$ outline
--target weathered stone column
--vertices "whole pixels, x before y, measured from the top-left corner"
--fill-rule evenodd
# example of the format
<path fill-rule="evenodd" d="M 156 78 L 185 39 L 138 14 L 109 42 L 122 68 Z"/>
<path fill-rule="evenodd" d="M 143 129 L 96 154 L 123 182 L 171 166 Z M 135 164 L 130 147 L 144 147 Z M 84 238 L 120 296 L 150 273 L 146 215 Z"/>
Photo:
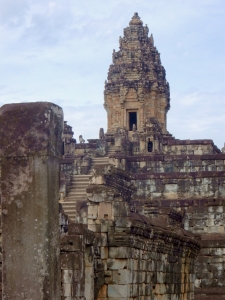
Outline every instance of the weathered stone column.
<path fill-rule="evenodd" d="M 54 104 L 44 102 L 3 105 L 0 109 L 0 148 L 1 170 L 2 216 L 3 260 L 3 300 L 23 299 L 32 300 L 60 300 L 60 267 L 58 263 L 59 255 L 58 199 L 59 185 L 59 168 L 61 152 L 61 138 L 63 126 L 63 113 L 61 108 Z"/>

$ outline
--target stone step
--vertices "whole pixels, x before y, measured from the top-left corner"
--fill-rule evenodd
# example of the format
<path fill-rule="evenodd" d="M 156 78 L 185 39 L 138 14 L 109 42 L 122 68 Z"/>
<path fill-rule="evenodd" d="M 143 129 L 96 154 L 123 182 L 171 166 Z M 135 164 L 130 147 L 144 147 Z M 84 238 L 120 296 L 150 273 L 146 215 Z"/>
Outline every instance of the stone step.
<path fill-rule="evenodd" d="M 90 164 L 92 165 L 97 165 L 108 164 L 109 162 L 109 160 L 104 160 L 106 161 L 95 161 Z"/>
<path fill-rule="evenodd" d="M 86 197 L 86 192 L 84 193 L 73 193 L 71 194 L 70 192 L 66 198 L 67 199 L 68 197 L 68 199 L 72 198 L 76 198 L 81 197 L 86 198 L 87 196 Z"/>
<path fill-rule="evenodd" d="M 95 161 L 97 160 L 90 162 L 92 163 L 96 163 L 94 164 L 98 163 L 96 164 L 100 163 L 98 164 L 102 163 L 106 163 L 110 160 L 108 159 L 107 160 Z"/>
<path fill-rule="evenodd" d="M 78 202 L 87 200 L 86 191 L 87 186 L 88 188 L 90 175 L 73 175 L 72 181 L 70 186 L 70 190 L 65 200 L 62 204 L 64 211 L 68 216 L 71 220 L 75 220 L 76 212 L 75 207 L 76 209 L 76 203 Z"/>
<path fill-rule="evenodd" d="M 73 209 L 67 209 L 63 211 L 65 212 L 65 213 L 70 215 L 74 215 L 75 217 L 76 213 L 75 209 L 71 210 Z"/>
<path fill-rule="evenodd" d="M 65 212 L 71 210 L 73 210 L 74 212 L 75 208 L 75 204 L 73 201 L 70 205 L 69 207 L 69 205 L 65 205 L 64 203 L 63 208 L 63 209 Z"/>
<path fill-rule="evenodd" d="M 66 199 L 66 200 L 71 202 L 72 204 L 72 202 L 81 201 L 82 199 L 82 201 L 87 199 L 87 197 L 86 196 L 78 197 L 72 196 L 68 196 Z"/>
<path fill-rule="evenodd" d="M 72 180 L 83 181 L 88 181 L 90 176 L 91 175 L 85 176 L 87 175 L 82 175 L 86 177 L 79 177 L 81 176 L 77 177 L 75 177 L 79 175 L 74 175 L 72 179 Z"/>
<path fill-rule="evenodd" d="M 103 157 L 99 158 L 92 158 L 92 161 L 101 161 L 108 160 L 108 157 Z"/>
<path fill-rule="evenodd" d="M 76 190 L 82 191 L 86 191 L 86 189 L 89 185 L 88 183 L 87 185 L 80 187 L 78 185 L 72 186 L 71 185 L 69 191 Z"/>
<path fill-rule="evenodd" d="M 75 183 L 72 185 L 70 185 L 70 189 L 73 189 L 71 188 L 76 189 L 85 190 L 86 188 L 89 184 L 89 182 L 85 183 L 87 184 L 82 184 L 76 183 L 75 185 Z"/>
<path fill-rule="evenodd" d="M 70 219 L 72 215 L 74 218 L 76 214 L 74 213 L 74 209 L 73 211 L 64 211 L 67 216 L 68 214 L 68 216 Z"/>
<path fill-rule="evenodd" d="M 90 175 L 74 175 L 73 178 L 73 180 L 78 180 L 80 181 L 85 180 L 83 181 L 89 180 Z"/>
<path fill-rule="evenodd" d="M 71 219 L 73 221 L 75 221 L 75 216 L 77 215 L 73 214 L 67 214 L 70 220 Z"/>
<path fill-rule="evenodd" d="M 90 180 L 89 179 L 90 175 L 87 176 L 89 177 L 83 177 L 85 178 L 79 177 L 77 177 L 73 176 L 72 180 L 75 181 L 80 181 L 78 182 L 83 181 L 85 182 Z"/>
<path fill-rule="evenodd" d="M 82 197 L 80 196 L 86 197 L 86 191 L 82 192 L 73 191 L 68 193 L 68 197 L 71 197 L 69 196 L 74 197 Z"/>
<path fill-rule="evenodd" d="M 107 158 L 97 159 L 92 159 L 92 162 L 98 162 L 107 161 L 108 160 L 108 156 Z"/>
<path fill-rule="evenodd" d="M 76 213 L 74 210 L 73 212 L 69 212 L 68 214 L 69 218 L 74 217 L 75 219 Z"/>
<path fill-rule="evenodd" d="M 94 159 L 93 158 L 92 163 L 103 163 L 108 162 L 109 158 L 107 157 L 108 158 L 100 159 Z"/>
<path fill-rule="evenodd" d="M 86 191 L 86 189 L 89 185 L 89 183 L 86 185 L 84 185 L 80 187 L 81 186 L 77 185 L 70 186 L 69 191 L 76 190 L 82 191 Z"/>
<path fill-rule="evenodd" d="M 70 188 L 75 188 L 86 189 L 86 188 L 89 184 L 89 182 L 85 183 L 81 183 L 81 184 L 78 182 L 74 182 L 71 186 L 70 184 Z"/>
<path fill-rule="evenodd" d="M 107 156 L 106 158 L 100 159 L 92 159 L 92 162 L 99 162 L 108 161 L 109 158 Z"/>
<path fill-rule="evenodd" d="M 85 189 L 89 184 L 89 182 L 84 183 L 74 182 L 68 187 L 73 188 L 71 187 L 77 188 L 81 188 Z"/>
<path fill-rule="evenodd" d="M 72 184 L 79 184 L 80 186 L 85 185 L 89 183 L 89 180 L 87 180 L 83 181 L 85 180 L 79 181 L 75 179 L 73 179 L 72 182 Z"/>
<path fill-rule="evenodd" d="M 70 201 L 76 201 L 80 199 L 87 199 L 86 193 L 84 194 L 68 195 L 69 199 L 68 197 L 68 201 L 72 202 Z"/>
<path fill-rule="evenodd" d="M 86 191 L 82 192 L 77 191 L 79 192 L 73 191 L 71 192 L 69 192 L 66 198 L 69 197 L 80 197 L 81 196 L 86 197 Z"/>
<path fill-rule="evenodd" d="M 108 160 L 107 162 L 99 163 L 92 163 L 91 166 L 95 166 L 102 165 L 100 166 L 104 165 L 108 165 L 109 164 Z"/>
<path fill-rule="evenodd" d="M 70 215 L 68 216 L 74 215 L 75 217 L 76 214 L 75 209 L 66 209 L 65 211 L 64 209 L 65 214 Z"/>
<path fill-rule="evenodd" d="M 72 198 L 70 199 L 66 199 L 68 203 L 69 202 L 70 202 L 70 206 L 66 205 L 65 204 L 64 206 L 62 202 L 63 209 L 65 208 L 65 209 L 73 207 L 75 208 L 77 202 L 80 202 L 81 200 L 84 201 L 86 200 L 86 198 L 80 199 L 82 198 L 74 199 L 76 198 Z"/>
<path fill-rule="evenodd" d="M 68 194 L 68 195 L 71 194 L 71 195 L 74 194 L 72 195 L 76 194 L 80 194 L 78 195 L 82 194 L 86 194 L 86 188 L 85 190 L 71 189 Z"/>
<path fill-rule="evenodd" d="M 82 197 L 80 196 L 85 197 L 86 197 L 86 192 L 81 193 L 77 192 L 71 192 L 73 193 L 69 193 L 68 196 L 69 197 Z"/>
<path fill-rule="evenodd" d="M 89 181 L 85 182 L 81 181 L 83 182 L 75 181 L 73 181 L 71 185 L 70 184 L 70 188 L 71 186 L 75 186 L 75 185 L 80 187 L 84 187 L 88 185 L 89 183 Z"/>
<path fill-rule="evenodd" d="M 81 181 L 83 182 L 76 181 L 72 181 L 72 185 L 71 183 L 70 187 L 73 186 L 78 186 L 76 187 L 80 186 L 78 187 L 84 187 L 88 185 L 89 183 L 89 181 L 85 182 Z"/>

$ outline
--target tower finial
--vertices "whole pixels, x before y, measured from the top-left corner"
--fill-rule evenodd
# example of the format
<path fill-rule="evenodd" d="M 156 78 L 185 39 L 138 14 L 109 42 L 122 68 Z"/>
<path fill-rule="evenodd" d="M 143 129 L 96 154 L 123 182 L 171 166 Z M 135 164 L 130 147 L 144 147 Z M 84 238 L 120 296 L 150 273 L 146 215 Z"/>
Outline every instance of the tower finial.
<path fill-rule="evenodd" d="M 140 18 L 137 12 L 135 12 L 134 15 L 129 23 L 129 25 L 143 25 L 143 23 Z"/>

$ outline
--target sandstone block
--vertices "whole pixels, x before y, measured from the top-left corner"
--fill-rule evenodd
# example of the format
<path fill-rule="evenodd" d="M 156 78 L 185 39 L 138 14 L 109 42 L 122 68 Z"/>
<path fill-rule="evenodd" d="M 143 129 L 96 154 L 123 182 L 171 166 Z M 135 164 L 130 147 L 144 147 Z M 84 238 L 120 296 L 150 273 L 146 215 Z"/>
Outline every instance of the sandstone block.
<path fill-rule="evenodd" d="M 98 217 L 98 205 L 90 205 L 89 203 L 88 208 L 88 218 L 91 219 L 97 219 Z"/>
<path fill-rule="evenodd" d="M 79 235 L 75 235 L 77 236 L 65 236 L 61 237 L 61 249 L 62 251 L 71 252 L 82 252 L 84 249 L 84 243 L 83 236 Z"/>
<path fill-rule="evenodd" d="M 108 296 L 114 298 L 114 299 L 129 298 L 130 294 L 131 286 L 129 285 L 119 285 L 116 284 L 112 285 L 108 285 Z"/>
<path fill-rule="evenodd" d="M 118 269 L 120 270 L 116 270 L 112 272 L 113 276 L 113 283 L 115 284 L 124 285 L 131 284 L 132 282 L 132 271 L 125 269 Z"/>
<path fill-rule="evenodd" d="M 109 258 L 130 258 L 132 257 L 132 253 L 131 253 L 133 249 L 132 249 L 128 247 L 110 247 L 109 250 Z"/>
<path fill-rule="evenodd" d="M 73 281 L 73 270 L 62 270 L 62 282 L 66 284 L 71 284 Z"/>
<path fill-rule="evenodd" d="M 101 253 L 101 259 L 105 259 L 109 258 L 109 248 L 107 247 L 101 247 L 101 251 L 100 249 Z"/>
<path fill-rule="evenodd" d="M 110 270 L 121 270 L 127 268 L 128 264 L 127 259 L 107 259 L 107 268 Z"/>
<path fill-rule="evenodd" d="M 85 266 L 85 280 L 84 291 L 85 299 L 94 300 L 94 270 L 93 266 Z"/>
<path fill-rule="evenodd" d="M 62 292 L 65 297 L 72 297 L 72 284 L 70 283 L 63 283 L 62 286 Z"/>
<path fill-rule="evenodd" d="M 103 202 L 99 204 L 98 209 L 98 218 L 101 219 L 112 219 L 112 203 Z"/>
<path fill-rule="evenodd" d="M 82 253 L 74 253 L 68 252 L 70 253 L 62 253 L 60 257 L 61 265 L 61 269 L 70 270 L 75 270 L 73 269 L 80 270 L 81 270 L 83 262 L 82 264 L 82 261 L 83 257 Z"/>

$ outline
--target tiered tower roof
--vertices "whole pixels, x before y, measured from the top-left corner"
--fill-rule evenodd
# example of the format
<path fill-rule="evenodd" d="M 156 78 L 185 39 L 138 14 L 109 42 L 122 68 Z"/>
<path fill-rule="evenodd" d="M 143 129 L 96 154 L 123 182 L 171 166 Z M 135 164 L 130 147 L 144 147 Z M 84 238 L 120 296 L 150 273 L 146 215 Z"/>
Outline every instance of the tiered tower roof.
<path fill-rule="evenodd" d="M 108 74 L 108 80 L 105 85 L 105 95 L 110 93 L 123 87 L 139 89 L 137 88 L 143 88 L 146 90 L 158 90 L 166 99 L 166 110 L 168 111 L 170 104 L 170 98 L 169 85 L 166 79 L 166 73 L 164 68 L 161 63 L 160 54 L 154 44 L 153 36 L 148 37 L 149 30 L 147 25 L 143 26 L 143 23 L 137 13 L 135 13 L 130 22 L 128 27 L 124 29 L 124 37 L 120 37 L 119 41 L 120 45 L 120 50 L 118 51 L 113 50 L 113 64 L 110 66 Z"/>

